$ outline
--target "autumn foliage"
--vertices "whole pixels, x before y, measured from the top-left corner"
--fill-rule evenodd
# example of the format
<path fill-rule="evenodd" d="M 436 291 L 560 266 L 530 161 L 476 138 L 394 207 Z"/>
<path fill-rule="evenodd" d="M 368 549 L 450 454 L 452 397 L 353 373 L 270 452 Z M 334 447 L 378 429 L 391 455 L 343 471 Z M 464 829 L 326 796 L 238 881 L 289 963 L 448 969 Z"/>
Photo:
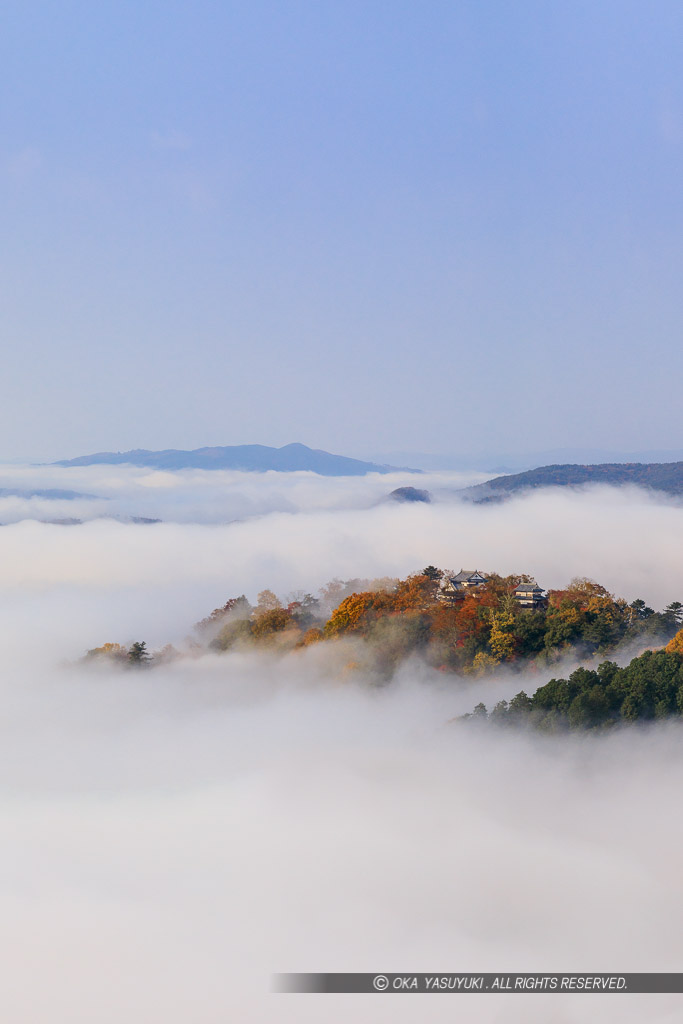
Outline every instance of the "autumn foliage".
<path fill-rule="evenodd" d="M 322 589 L 318 598 L 298 590 L 281 600 L 272 590 L 261 590 L 254 608 L 244 595 L 227 601 L 195 626 L 194 650 L 226 651 L 262 645 L 272 653 L 305 649 L 321 643 L 336 644 L 346 663 L 388 679 L 401 663 L 415 655 L 435 669 L 478 676 L 505 667 L 551 664 L 571 649 L 578 656 L 607 653 L 627 639 L 644 647 L 668 644 L 666 651 L 683 655 L 683 606 L 675 601 L 662 612 L 656 612 L 639 599 L 628 604 L 589 578 L 575 578 L 563 589 L 552 590 L 530 607 L 523 606 L 514 594 L 518 584 L 531 582 L 530 576 L 485 573 L 486 582 L 470 588 L 441 589 L 453 575 L 430 566 L 401 580 L 334 580 Z M 106 644 L 87 653 L 87 659 L 130 662 L 132 653 L 119 644 Z M 146 663 L 160 664 L 178 652 L 156 652 Z"/>
<path fill-rule="evenodd" d="M 667 653 L 675 653 L 683 656 L 683 629 L 680 629 L 674 636 L 667 645 L 665 649 Z"/>
<path fill-rule="evenodd" d="M 377 592 L 364 592 L 351 595 L 343 600 L 326 624 L 324 630 L 325 636 L 329 638 L 360 631 L 366 629 L 381 613 L 389 610 L 391 603 L 391 597 L 384 591 Z"/>

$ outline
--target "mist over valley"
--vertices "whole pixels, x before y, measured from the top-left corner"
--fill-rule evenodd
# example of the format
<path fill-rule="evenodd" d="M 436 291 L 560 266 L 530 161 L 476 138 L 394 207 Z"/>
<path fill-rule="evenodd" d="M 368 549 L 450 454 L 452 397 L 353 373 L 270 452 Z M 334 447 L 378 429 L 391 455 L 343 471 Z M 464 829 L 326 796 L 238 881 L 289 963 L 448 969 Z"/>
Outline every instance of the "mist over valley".
<path fill-rule="evenodd" d="M 413 657 L 398 665 L 388 686 L 354 666 L 346 644 L 319 644 L 284 655 L 276 649 L 193 650 L 191 625 L 233 595 L 317 590 L 333 579 L 404 577 L 430 564 L 532 574 L 546 590 L 587 574 L 617 594 L 661 608 L 681 597 L 680 507 L 639 489 L 558 490 L 515 497 L 503 505 L 384 503 L 387 477 L 337 480 L 298 474 L 161 473 L 140 468 L 80 467 L 77 484 L 139 513 L 139 494 L 151 493 L 155 511 L 184 520 L 146 526 L 98 518 L 73 529 L 28 520 L 0 530 L 3 683 L 4 821 L 3 866 L 13 886 L 1 931 L 6 974 L 3 1000 L 13 1019 L 116 1022 L 134 1010 L 135 1019 L 222 1021 L 227 1013 L 249 1020 L 315 1020 L 319 1012 L 310 997 L 270 995 L 270 973 L 285 970 L 379 970 L 408 962 L 440 970 L 521 970 L 675 970 L 680 957 L 679 816 L 670 812 L 683 778 L 679 724 L 670 721 L 609 735 L 541 736 L 524 731 L 473 730 L 453 722 L 481 701 L 490 706 L 573 666 L 567 660 L 536 674 L 450 676 Z M 148 671 L 126 671 L 104 660 L 80 661 L 82 653 L 109 640 L 127 647 L 144 639 L 152 652 L 171 642 L 186 655 Z M 584 1020 L 587 1007 L 606 1020 L 641 1020 L 644 1003 L 561 997 L 554 1004 L 568 1022 Z M 411 1006 L 358 999 L 367 1020 L 412 1020 Z M 508 1020 L 547 1021 L 547 1007 L 525 995 L 505 1009 Z M 239 521 L 219 522 L 233 488 L 260 511 Z M 673 1020 L 677 997 L 647 997 L 649 1020 Z M 499 1019 L 499 1008 L 483 1000 L 466 1012 L 483 1021 Z M 327 997 L 326 1016 L 348 1019 L 342 998 Z M 433 1020 L 452 1019 L 451 1005 L 437 1003 L 429 1011 Z M 55 481 L 61 469 L 41 467 L 35 482 Z M 37 471 L 15 466 L 15 482 Z"/>

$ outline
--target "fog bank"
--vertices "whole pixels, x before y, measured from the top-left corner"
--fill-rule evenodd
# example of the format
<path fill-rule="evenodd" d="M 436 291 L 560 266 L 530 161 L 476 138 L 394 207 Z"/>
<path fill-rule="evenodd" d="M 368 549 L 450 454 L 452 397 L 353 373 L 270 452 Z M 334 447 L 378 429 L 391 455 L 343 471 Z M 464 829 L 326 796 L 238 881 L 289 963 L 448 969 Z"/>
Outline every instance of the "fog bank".
<path fill-rule="evenodd" d="M 576 574 L 592 576 L 629 600 L 639 595 L 658 607 L 681 595 L 680 509 L 637 492 L 545 492 L 501 506 L 429 505 L 274 512 L 230 525 L 168 523 L 142 527 L 101 520 L 70 528 L 26 522 L 0 529 L 1 799 L 0 871 L 5 882 L 0 934 L 2 1018 L 21 1024 L 55 1024 L 270 1022 L 454 1020 L 540 1022 L 677 1020 L 682 997 L 562 995 L 407 999 L 271 994 L 270 975 L 280 971 L 676 971 L 683 956 L 681 862 L 683 823 L 677 809 L 683 778 L 683 736 L 677 724 L 598 737 L 548 738 L 464 727 L 451 721 L 482 699 L 492 704 L 494 685 L 486 679 L 467 684 L 408 662 L 393 686 L 378 689 L 344 668 L 344 648 L 322 644 L 284 659 L 251 652 L 183 660 L 145 673 L 65 664 L 100 642 L 144 639 L 154 646 L 183 637 L 193 622 L 234 593 L 315 588 L 334 576 L 404 575 L 429 563 L 532 572 L 544 586 L 560 585 Z M 515 687 L 533 690 L 539 679 L 516 678 Z"/>
<path fill-rule="evenodd" d="M 286 996 L 269 993 L 269 974 L 282 970 L 603 971 L 676 970 L 682 957 L 680 859 L 683 825 L 675 812 L 683 779 L 681 728 L 561 741 L 475 730 L 448 723 L 459 704 L 446 685 L 438 689 L 408 678 L 386 691 L 333 682 L 313 657 L 292 667 L 252 655 L 208 658 L 145 674 L 57 673 L 14 678 L 3 685 L 2 866 L 10 887 L 0 931 L 4 971 L 2 1002 L 7 1020 L 36 1022 L 201 1021 L 341 1021 L 452 1020 L 455 1014 L 479 1021 L 608 1020 L 673 1020 L 681 997 L 519 996 L 413 1003 L 397 998 Z"/>
<path fill-rule="evenodd" d="M 26 521 L 0 529 L 1 588 L 46 587 L 65 584 L 98 589 L 187 587 L 201 590 L 212 607 L 241 592 L 253 597 L 265 586 L 284 593 L 298 588 L 313 591 L 333 577 L 405 576 L 431 563 L 446 568 L 474 567 L 503 573 L 530 572 L 543 587 L 560 587 L 574 576 L 590 576 L 629 601 L 639 596 L 657 608 L 681 597 L 683 508 L 637 489 L 596 488 L 583 491 L 563 489 L 536 492 L 500 505 L 474 505 L 458 502 L 429 505 L 383 504 L 372 508 L 307 510 L 289 513 L 275 512 L 224 525 L 165 523 L 140 526 L 99 519 L 73 528 Z"/>
<path fill-rule="evenodd" d="M 144 517 L 173 522 L 224 523 L 273 512 L 321 511 L 327 509 L 363 509 L 373 506 L 398 487 L 413 486 L 427 489 L 450 501 L 457 490 L 485 480 L 489 474 L 474 471 L 419 474 L 398 471 L 390 474 L 371 473 L 361 477 L 325 477 L 312 472 L 255 472 L 189 469 L 171 471 L 126 465 L 70 467 L 0 464 L 0 487 L 29 493 L 33 490 L 65 490 L 80 496 L 67 500 L 34 496 L 0 495 L 0 523 L 16 522 L 26 518 L 53 520 L 59 518 L 76 518 L 87 520 L 103 516 Z"/>

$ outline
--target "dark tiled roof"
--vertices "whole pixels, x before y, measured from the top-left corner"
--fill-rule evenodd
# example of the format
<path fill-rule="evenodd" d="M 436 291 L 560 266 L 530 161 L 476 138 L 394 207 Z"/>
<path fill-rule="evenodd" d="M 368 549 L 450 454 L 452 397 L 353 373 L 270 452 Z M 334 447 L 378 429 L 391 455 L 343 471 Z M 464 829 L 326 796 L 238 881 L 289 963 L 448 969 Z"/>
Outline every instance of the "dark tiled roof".
<path fill-rule="evenodd" d="M 520 594 L 525 593 L 543 593 L 543 588 L 539 587 L 537 583 L 523 583 L 518 585 L 514 593 Z"/>
<path fill-rule="evenodd" d="M 452 580 L 458 582 L 465 582 L 469 580 L 472 576 L 476 575 L 480 575 L 484 580 L 485 578 L 482 573 L 479 572 L 479 570 L 462 570 L 454 577 L 452 577 Z"/>

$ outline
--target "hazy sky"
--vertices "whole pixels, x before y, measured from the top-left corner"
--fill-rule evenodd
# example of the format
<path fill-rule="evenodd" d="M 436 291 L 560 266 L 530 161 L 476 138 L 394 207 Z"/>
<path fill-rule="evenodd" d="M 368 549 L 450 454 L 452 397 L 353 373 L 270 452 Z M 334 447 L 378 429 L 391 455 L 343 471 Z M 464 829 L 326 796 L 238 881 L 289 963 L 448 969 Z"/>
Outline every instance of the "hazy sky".
<path fill-rule="evenodd" d="M 584 444 L 623 448 L 680 447 L 683 209 L 683 7 L 680 2 L 483 0 L 274 2 L 77 0 L 10 2 L 3 9 L 0 43 L 0 194 L 3 366 L 0 408 L 3 456 L 66 456 L 92 450 L 257 442 L 280 445 L 294 440 L 352 454 L 396 448 L 461 453 Z"/>

